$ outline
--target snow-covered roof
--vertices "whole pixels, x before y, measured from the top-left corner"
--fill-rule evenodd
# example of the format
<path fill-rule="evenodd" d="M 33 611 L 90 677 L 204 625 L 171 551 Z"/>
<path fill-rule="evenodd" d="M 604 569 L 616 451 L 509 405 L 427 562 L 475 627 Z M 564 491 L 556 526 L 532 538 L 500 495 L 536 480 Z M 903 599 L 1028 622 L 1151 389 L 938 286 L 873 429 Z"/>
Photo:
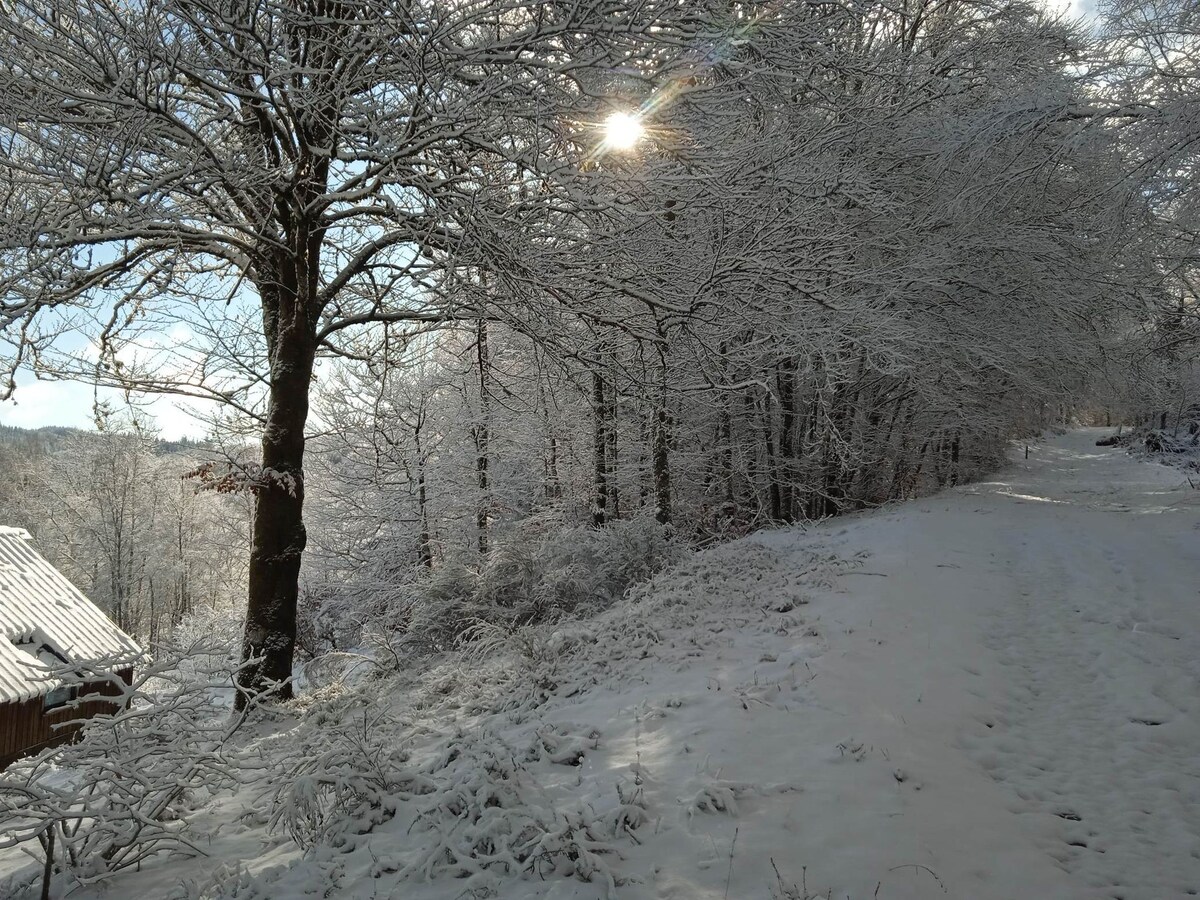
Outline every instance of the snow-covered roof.
<path fill-rule="evenodd" d="M 45 693 L 57 685 L 57 680 L 45 678 L 45 666 L 60 660 L 82 663 L 94 663 L 120 656 L 131 658 L 143 652 L 139 646 L 34 549 L 29 533 L 22 529 L 0 526 L 0 702 L 21 701 Z"/>

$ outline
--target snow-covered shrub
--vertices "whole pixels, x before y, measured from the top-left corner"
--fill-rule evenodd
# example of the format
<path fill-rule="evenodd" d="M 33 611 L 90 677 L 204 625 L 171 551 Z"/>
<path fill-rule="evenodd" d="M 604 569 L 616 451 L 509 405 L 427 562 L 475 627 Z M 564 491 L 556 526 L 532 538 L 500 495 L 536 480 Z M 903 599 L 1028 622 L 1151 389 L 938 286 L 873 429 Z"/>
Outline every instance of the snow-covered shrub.
<path fill-rule="evenodd" d="M 1129 432 L 1096 441 L 1097 446 L 1124 446 L 1130 454 L 1189 470 L 1200 471 L 1200 408 L 1190 406 L 1184 415 L 1179 415 L 1175 427 L 1167 428 L 1153 427 L 1149 424 L 1133 429 Z"/>
<path fill-rule="evenodd" d="M 437 651 L 494 634 L 494 627 L 512 633 L 526 627 L 595 615 L 614 604 L 628 589 L 687 557 L 689 547 L 669 529 L 647 518 L 613 522 L 602 530 L 588 527 L 551 527 L 539 520 L 530 520 L 514 530 L 512 537 L 492 550 L 477 571 L 460 560 L 449 563 L 413 585 L 408 607 L 393 621 L 403 626 L 408 641 Z"/>
<path fill-rule="evenodd" d="M 606 739 L 593 722 L 546 705 L 550 698 L 576 697 L 595 689 L 618 690 L 630 679 L 640 678 L 649 659 L 701 662 L 713 646 L 726 644 L 731 618 L 771 633 L 803 624 L 795 612 L 817 585 L 827 585 L 855 563 L 823 548 L 782 551 L 752 540 L 703 553 L 631 590 L 598 618 L 519 626 L 479 625 L 458 651 L 380 682 L 349 682 L 312 692 L 289 707 L 304 719 L 279 745 L 255 809 L 278 834 L 287 835 L 304 851 L 302 859 L 291 858 L 287 875 L 228 869 L 180 897 L 214 900 L 295 895 L 301 882 L 315 895 L 340 896 L 361 888 L 340 885 L 338 872 L 366 873 L 383 897 L 422 892 L 413 882 L 434 881 L 429 893 L 482 898 L 509 889 L 514 878 L 589 881 L 588 895 L 611 893 L 623 882 L 620 857 L 660 815 L 638 771 L 612 773 L 613 782 L 571 793 L 601 761 L 593 758 Z M 763 785 L 731 781 L 705 771 L 676 796 L 673 807 L 685 823 L 710 814 L 734 814 L 743 798 L 796 789 L 791 784 Z M 479 577 L 462 568 L 439 584 L 444 588 Z M 520 653 L 530 664 L 513 665 Z"/>
<path fill-rule="evenodd" d="M 445 561 L 433 570 L 411 569 L 394 573 L 388 583 L 347 584 L 322 596 L 321 610 L 312 614 L 313 622 L 326 621 L 323 627 L 341 627 L 343 637 L 314 642 L 327 653 L 337 642 L 346 648 L 356 643 L 345 636 L 355 627 L 357 648 L 374 660 L 378 671 L 401 671 L 415 655 L 433 654 L 473 644 L 476 658 L 490 644 L 519 643 L 522 634 L 535 638 L 527 629 L 547 623 L 586 617 L 610 608 L 628 589 L 687 557 L 689 546 L 672 531 L 650 519 L 619 520 L 600 530 L 585 526 L 565 527 L 543 519 L 529 519 L 516 525 L 507 538 L 484 556 L 461 554 Z M 532 643 L 523 655 L 537 655 Z M 327 623 L 341 616 L 340 626 Z"/>
<path fill-rule="evenodd" d="M 215 869 L 199 880 L 189 879 L 179 884 L 166 895 L 164 900 L 274 900 L 281 896 L 277 883 L 288 869 L 281 866 L 256 867 L 253 873 L 243 862 L 216 864 Z M 332 876 L 342 874 L 337 870 L 332 871 L 306 863 L 305 869 L 310 878 L 310 891 L 306 891 L 306 895 L 325 897 L 337 896 Z"/>
<path fill-rule="evenodd" d="M 230 717 L 220 687 L 232 690 L 233 673 L 226 665 L 213 666 L 211 661 L 224 659 L 223 645 L 202 642 L 183 648 L 156 648 L 157 660 L 144 666 L 129 687 L 101 667 L 77 672 L 66 666 L 54 676 L 79 684 L 82 703 L 90 697 L 85 685 L 104 676 L 122 692 L 112 714 L 87 719 L 79 740 L 11 766 L 0 778 L 0 848 L 39 844 L 46 863 L 46 877 L 69 885 L 99 881 L 159 853 L 203 854 L 190 831 L 186 813 L 207 796 L 238 782 L 248 771 L 249 759 L 231 747 L 230 739 L 245 721 L 245 714 Z"/>
<path fill-rule="evenodd" d="M 346 651 L 360 646 L 365 624 L 379 619 L 389 608 L 389 599 L 395 588 L 407 579 L 401 574 L 392 583 L 378 584 L 368 577 L 351 584 L 306 581 L 301 585 L 297 607 L 297 652 L 303 657 L 314 659 L 331 652 Z"/>
<path fill-rule="evenodd" d="M 212 682 L 215 673 L 222 678 L 239 666 L 244 626 L 244 610 L 230 607 L 220 608 L 201 607 L 184 617 L 171 633 L 170 643 L 164 647 L 167 659 L 177 658 L 180 669 L 179 678 L 200 682 Z M 226 684 L 230 698 L 232 695 L 232 685 Z"/>
<path fill-rule="evenodd" d="M 489 890 L 502 875 L 532 874 L 596 881 L 611 891 L 617 882 L 606 858 L 616 854 L 616 842 L 646 822 L 645 803 L 636 787 L 621 791 L 598 809 L 583 805 L 563 808 L 535 772 L 539 766 L 579 766 L 601 737 L 596 730 L 572 724 L 540 725 L 515 744 L 491 730 L 448 735 L 416 755 L 397 736 L 406 730 L 380 706 L 372 703 L 336 720 L 311 713 L 287 755 L 272 768 L 266 800 L 270 828 L 288 834 L 311 858 L 326 857 L 329 852 L 350 853 L 365 846 L 358 836 L 370 834 L 400 814 L 405 818 L 389 829 L 405 833 L 395 852 L 379 856 L 382 837 L 370 845 L 374 877 L 397 872 L 399 880 L 465 879 L 455 890 Z"/>
<path fill-rule="evenodd" d="M 329 602 L 337 597 L 327 586 L 301 583 L 297 601 L 296 650 L 299 657 L 313 659 L 330 650 L 337 650 L 341 645 L 338 638 L 346 630 L 342 625 L 342 617 L 337 616 L 334 605 Z"/>
<path fill-rule="evenodd" d="M 203 883 L 185 882 L 170 896 L 169 900 L 268 900 L 271 896 L 268 888 L 262 884 L 263 879 L 255 876 L 242 865 L 220 865 Z"/>
<path fill-rule="evenodd" d="M 1168 430 L 1151 429 L 1146 431 L 1138 433 L 1131 444 L 1134 451 L 1149 454 L 1178 454 L 1193 453 L 1200 449 L 1200 432 L 1179 434 Z"/>
<path fill-rule="evenodd" d="M 319 843 L 342 846 L 349 834 L 365 834 L 394 815 L 399 801 L 421 789 L 418 780 L 402 768 L 408 752 L 394 743 L 397 725 L 382 708 L 360 709 L 347 720 L 337 724 L 322 723 L 319 716 L 305 727 L 293 753 L 280 762 L 271 779 L 269 828 L 286 832 L 300 847 L 308 849 Z"/>
<path fill-rule="evenodd" d="M 572 808 L 556 803 L 520 759 L 520 754 L 494 733 L 452 740 L 428 773 L 433 787 L 410 832 L 420 840 L 419 851 L 404 862 L 380 861 L 382 870 L 398 870 L 402 877 L 429 879 L 447 877 L 464 880 L 464 889 L 493 887 L 498 875 L 525 873 L 541 876 L 573 877 L 602 884 L 611 896 L 618 881 L 606 857 L 617 854 L 615 840 L 638 816 L 624 809 L 631 803 L 623 803 L 620 814 L 605 815 L 582 805 Z"/>

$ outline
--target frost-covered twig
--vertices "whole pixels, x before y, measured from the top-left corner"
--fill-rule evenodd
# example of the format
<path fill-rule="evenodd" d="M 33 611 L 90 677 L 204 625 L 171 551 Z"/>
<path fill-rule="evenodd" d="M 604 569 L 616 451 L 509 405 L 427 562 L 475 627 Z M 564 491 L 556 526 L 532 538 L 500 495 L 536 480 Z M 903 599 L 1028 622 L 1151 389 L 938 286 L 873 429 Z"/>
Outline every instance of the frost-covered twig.
<path fill-rule="evenodd" d="M 66 667 L 52 674 L 63 682 L 86 688 L 102 678 L 119 685 L 121 695 L 111 698 L 115 711 L 83 721 L 80 740 L 11 767 L 0 779 L 0 847 L 23 847 L 35 841 L 41 845 L 48 873 L 57 872 L 78 885 L 98 881 L 161 852 L 203 856 L 205 850 L 191 837 L 185 816 L 189 802 L 244 780 L 250 760 L 230 743 L 249 718 L 249 710 L 231 714 L 219 698 L 231 689 L 235 672 L 222 664 L 226 649 L 199 642 L 186 647 L 162 647 L 129 686 L 107 675 L 104 660 L 92 667 Z M 49 777 L 58 769 L 67 777 Z"/>

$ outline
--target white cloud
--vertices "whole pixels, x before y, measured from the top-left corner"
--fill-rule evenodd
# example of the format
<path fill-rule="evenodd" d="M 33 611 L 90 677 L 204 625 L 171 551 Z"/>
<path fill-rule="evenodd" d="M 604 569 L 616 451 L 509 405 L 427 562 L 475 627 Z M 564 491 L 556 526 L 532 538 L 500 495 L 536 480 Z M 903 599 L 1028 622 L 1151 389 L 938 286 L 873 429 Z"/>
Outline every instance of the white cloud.
<path fill-rule="evenodd" d="M 0 404 L 0 424 L 26 428 L 37 428 L 47 426 L 63 426 L 90 430 L 95 428 L 93 408 L 95 393 L 90 385 L 78 382 L 19 380 L 14 399 Z M 190 414 L 198 405 L 167 396 L 139 399 L 138 407 L 149 416 L 163 439 L 172 440 L 184 437 L 199 438 L 204 436 L 205 427 Z M 117 411 L 125 405 L 123 393 L 109 389 L 101 389 L 98 394 L 102 400 L 108 400 Z"/>
<path fill-rule="evenodd" d="M 91 387 L 79 383 L 34 381 L 19 385 L 13 399 L 0 404 L 0 423 L 23 428 L 35 428 L 47 425 L 60 425 L 81 428 L 94 428 L 92 413 L 93 395 Z"/>

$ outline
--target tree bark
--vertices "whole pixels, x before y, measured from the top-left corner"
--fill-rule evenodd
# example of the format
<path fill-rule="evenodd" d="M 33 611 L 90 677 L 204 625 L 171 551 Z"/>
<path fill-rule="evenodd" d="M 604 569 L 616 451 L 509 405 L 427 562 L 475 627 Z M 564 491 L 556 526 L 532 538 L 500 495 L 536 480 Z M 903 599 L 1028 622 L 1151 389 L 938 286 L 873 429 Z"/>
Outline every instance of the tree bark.
<path fill-rule="evenodd" d="M 776 375 L 780 412 L 779 467 L 779 510 L 782 520 L 789 523 L 795 520 L 795 494 L 798 488 L 798 467 L 796 457 L 796 381 L 794 363 L 790 360 L 781 360 L 776 367 Z"/>
<path fill-rule="evenodd" d="M 609 382 L 607 394 L 606 417 L 607 424 L 605 433 L 607 438 L 606 465 L 607 469 L 606 482 L 608 490 L 607 517 L 610 521 L 621 519 L 620 496 L 617 474 L 620 470 L 618 434 L 618 399 L 615 385 Z"/>
<path fill-rule="evenodd" d="M 594 527 L 602 527 L 607 522 L 607 503 L 608 497 L 607 474 L 607 454 L 608 450 L 606 394 L 604 378 L 598 360 L 592 374 L 593 384 L 593 503 L 592 518 Z"/>
<path fill-rule="evenodd" d="M 664 396 L 658 406 L 656 423 L 653 439 L 653 475 L 655 494 L 655 518 L 660 525 L 669 525 L 672 521 L 671 479 L 669 457 L 670 433 L 670 420 Z"/>
<path fill-rule="evenodd" d="M 561 496 L 561 485 L 558 470 L 558 445 L 556 436 L 552 433 L 549 437 L 548 450 L 548 455 L 545 461 L 545 497 L 547 501 L 557 501 Z"/>
<path fill-rule="evenodd" d="M 769 514 L 772 522 L 782 521 L 782 499 L 780 487 L 781 479 L 774 441 L 774 426 L 769 395 L 762 401 L 756 399 L 755 405 L 761 417 L 762 435 L 765 453 L 769 495 Z"/>
<path fill-rule="evenodd" d="M 488 384 L 488 374 L 490 362 L 487 321 L 481 318 L 477 323 L 476 343 L 480 398 L 480 419 L 474 429 L 474 439 L 476 447 L 476 471 L 479 494 L 476 512 L 478 545 L 479 553 L 484 554 L 488 553 L 491 510 L 491 499 L 489 486 L 490 390 Z"/>
<path fill-rule="evenodd" d="M 257 484 L 249 567 L 248 607 L 243 644 L 243 660 L 248 663 L 239 674 L 238 710 L 244 708 L 251 695 L 270 690 L 274 699 L 287 700 L 293 696 L 291 679 L 296 636 L 298 580 L 307 537 L 303 521 L 305 429 L 309 408 L 309 391 L 315 360 L 315 333 L 305 305 L 296 293 L 271 292 L 276 296 L 264 295 L 264 316 L 271 359 L 271 376 L 268 408 L 262 442 L 262 474 Z"/>
<path fill-rule="evenodd" d="M 41 892 L 40 896 L 41 900 L 50 900 L 54 861 L 56 832 L 53 826 L 44 833 L 43 846 L 45 856 L 43 870 Z"/>
<path fill-rule="evenodd" d="M 433 569 L 433 557 L 431 532 L 428 509 L 428 495 L 426 475 L 426 461 L 421 439 L 424 417 L 423 412 L 418 416 L 414 431 L 415 459 L 417 470 L 418 499 L 420 527 L 418 554 L 419 563 L 427 569 Z"/>

